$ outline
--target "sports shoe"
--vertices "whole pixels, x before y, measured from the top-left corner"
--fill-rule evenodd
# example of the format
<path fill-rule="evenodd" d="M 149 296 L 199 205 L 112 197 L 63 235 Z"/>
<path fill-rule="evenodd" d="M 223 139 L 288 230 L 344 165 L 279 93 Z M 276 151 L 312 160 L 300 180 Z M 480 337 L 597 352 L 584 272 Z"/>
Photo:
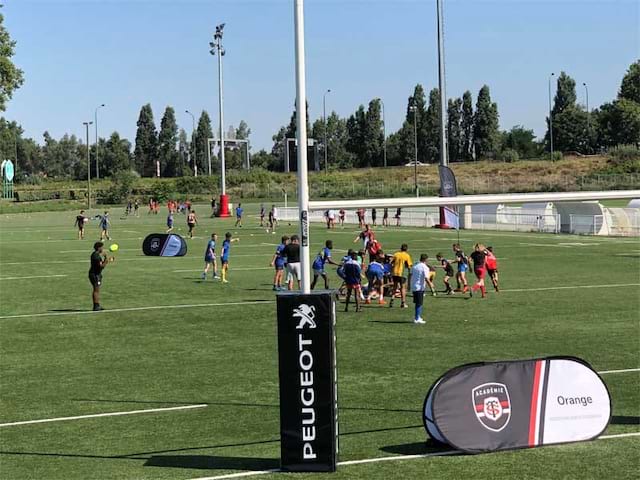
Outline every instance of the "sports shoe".
<path fill-rule="evenodd" d="M 405 309 L 409 307 L 408 306 L 406 303 L 402 303 L 401 306 L 401 308 Z"/>
<path fill-rule="evenodd" d="M 452 295 L 454 294 L 453 290 L 450 290 L 445 293 L 448 295 Z"/>
<path fill-rule="evenodd" d="M 387 302 L 385 300 L 381 299 L 378 301 L 379 305 L 385 305 Z"/>
<path fill-rule="evenodd" d="M 367 298 L 365 301 L 366 304 L 371 304 L 371 299 Z"/>
<path fill-rule="evenodd" d="M 225 284 L 229 283 L 229 281 L 225 279 L 221 281 L 223 282 L 221 283 L 225 283 Z"/>
<path fill-rule="evenodd" d="M 423 324 L 427 323 L 421 318 L 417 318 L 419 319 L 414 319 L 413 323 L 416 324 Z"/>
<path fill-rule="evenodd" d="M 105 309 L 102 306 L 98 305 L 96 306 L 94 306 L 93 311 L 102 311 Z"/>
<path fill-rule="evenodd" d="M 432 292 L 432 296 L 435 297 L 437 296 L 437 293 L 436 292 Z"/>
<path fill-rule="evenodd" d="M 469 289 L 468 291 L 469 295 L 469 298 L 473 298 L 473 289 Z"/>
<path fill-rule="evenodd" d="M 279 291 L 279 287 L 278 287 L 274 285 L 272 289 L 274 291 Z"/>
<path fill-rule="evenodd" d="M 201 279 L 204 280 L 206 279 L 206 273 L 202 273 L 201 275 Z"/>

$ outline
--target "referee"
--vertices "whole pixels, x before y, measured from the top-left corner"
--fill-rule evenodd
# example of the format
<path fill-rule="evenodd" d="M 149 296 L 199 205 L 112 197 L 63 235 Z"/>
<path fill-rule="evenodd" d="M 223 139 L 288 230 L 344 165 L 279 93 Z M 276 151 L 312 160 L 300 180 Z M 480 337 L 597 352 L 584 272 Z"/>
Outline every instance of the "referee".
<path fill-rule="evenodd" d="M 114 261 L 114 257 L 108 258 L 103 252 L 104 243 L 100 241 L 94 244 L 94 250 L 91 255 L 90 260 L 90 268 L 88 276 L 93 288 L 92 296 L 93 302 L 93 311 L 100 311 L 104 310 L 100 303 L 100 289 L 102 282 L 102 271 L 108 263 Z"/>

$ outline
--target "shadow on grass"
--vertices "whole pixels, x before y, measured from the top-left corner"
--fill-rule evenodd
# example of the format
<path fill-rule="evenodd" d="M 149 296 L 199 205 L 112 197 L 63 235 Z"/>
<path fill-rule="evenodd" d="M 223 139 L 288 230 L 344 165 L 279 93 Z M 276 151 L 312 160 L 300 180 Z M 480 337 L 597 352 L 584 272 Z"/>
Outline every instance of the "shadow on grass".
<path fill-rule="evenodd" d="M 187 455 L 173 455 L 169 456 L 151 456 L 143 466 L 163 467 L 197 469 L 238 470 L 252 471 L 273 470 L 279 468 L 279 460 L 266 458 L 234 457 L 223 456 Z"/>
<path fill-rule="evenodd" d="M 636 416 L 613 416 L 610 423 L 616 425 L 640 425 L 640 417 Z"/>
<path fill-rule="evenodd" d="M 436 443 L 430 440 L 427 440 L 423 442 L 416 442 L 404 444 L 386 446 L 379 449 L 382 451 L 398 455 L 425 455 L 429 454 L 436 455 L 440 454 L 445 455 L 453 454 L 455 450 L 448 446 Z"/>
<path fill-rule="evenodd" d="M 52 309 L 47 311 L 51 312 L 86 312 L 93 311 L 90 309 Z"/>

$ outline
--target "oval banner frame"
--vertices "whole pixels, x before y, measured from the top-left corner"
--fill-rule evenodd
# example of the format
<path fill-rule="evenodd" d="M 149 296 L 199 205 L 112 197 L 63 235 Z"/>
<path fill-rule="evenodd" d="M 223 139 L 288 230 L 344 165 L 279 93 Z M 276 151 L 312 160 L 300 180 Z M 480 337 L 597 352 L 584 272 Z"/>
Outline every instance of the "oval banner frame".
<path fill-rule="evenodd" d="M 150 234 L 143 240 L 142 249 L 144 255 L 149 256 L 174 257 L 180 257 L 186 255 L 187 251 L 187 243 L 180 235 L 174 234 L 168 234 L 163 233 L 159 234 Z"/>
<path fill-rule="evenodd" d="M 525 448 L 593 440 L 605 431 L 611 419 L 611 399 L 607 386 L 590 364 L 579 358 L 564 356 L 524 360 L 466 364 L 450 370 L 437 379 L 428 391 L 423 407 L 423 423 L 430 438 L 464 452 L 476 453 Z"/>

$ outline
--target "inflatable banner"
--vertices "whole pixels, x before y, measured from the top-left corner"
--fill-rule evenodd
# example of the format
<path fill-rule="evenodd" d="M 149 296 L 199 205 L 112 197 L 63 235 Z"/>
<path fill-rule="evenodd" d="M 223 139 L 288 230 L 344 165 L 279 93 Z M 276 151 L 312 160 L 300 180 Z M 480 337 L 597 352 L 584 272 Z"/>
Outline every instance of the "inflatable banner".
<path fill-rule="evenodd" d="M 289 472 L 332 472 L 336 470 L 338 437 L 335 336 L 335 293 L 325 291 L 306 294 L 295 292 L 277 294 L 280 410 L 281 470 Z"/>
<path fill-rule="evenodd" d="M 608 425 L 611 414 L 611 400 L 605 384 L 588 363 L 572 356 L 529 360 L 470 364 L 452 369 L 439 378 L 429 391 L 424 403 L 423 417 L 426 430 L 432 438 L 464 452 L 475 453 L 592 440 L 602 434 Z"/>
<path fill-rule="evenodd" d="M 187 244 L 181 236 L 174 234 L 151 234 L 146 237 L 143 242 L 142 248 L 144 255 L 151 256 L 174 257 L 178 257 L 186 255 L 187 251 Z"/>

